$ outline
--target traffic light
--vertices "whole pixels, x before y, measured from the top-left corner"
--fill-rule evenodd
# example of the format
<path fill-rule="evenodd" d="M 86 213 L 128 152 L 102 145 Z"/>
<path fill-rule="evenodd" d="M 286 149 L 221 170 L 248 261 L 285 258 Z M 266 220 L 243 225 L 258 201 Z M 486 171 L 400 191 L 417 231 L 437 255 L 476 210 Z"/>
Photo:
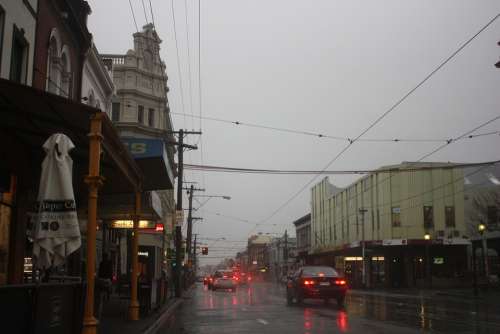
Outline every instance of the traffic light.
<path fill-rule="evenodd" d="M 202 255 L 208 255 L 208 247 L 202 247 Z"/>

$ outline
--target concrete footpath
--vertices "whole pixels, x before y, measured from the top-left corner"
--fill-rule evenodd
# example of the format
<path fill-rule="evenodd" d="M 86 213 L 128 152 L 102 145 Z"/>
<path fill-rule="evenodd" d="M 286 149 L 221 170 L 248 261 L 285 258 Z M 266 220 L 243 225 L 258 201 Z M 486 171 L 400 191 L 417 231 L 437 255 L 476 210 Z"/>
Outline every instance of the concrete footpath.
<path fill-rule="evenodd" d="M 172 298 L 167 303 L 157 310 L 150 313 L 148 316 L 144 317 L 137 321 L 131 321 L 127 319 L 127 311 L 128 303 L 117 298 L 113 299 L 106 303 L 102 318 L 99 325 L 98 332 L 105 334 L 155 334 L 173 315 L 183 302 L 184 298 L 188 297 L 192 290 L 190 289 L 184 292 L 183 298 Z"/>
<path fill-rule="evenodd" d="M 396 298 L 441 299 L 469 299 L 467 300 L 475 299 L 484 303 L 497 303 L 500 298 L 500 288 L 479 289 L 477 297 L 474 294 L 472 288 L 470 289 L 407 289 L 355 289 L 349 290 L 349 294 L 356 296 L 357 295 L 370 295 Z"/>

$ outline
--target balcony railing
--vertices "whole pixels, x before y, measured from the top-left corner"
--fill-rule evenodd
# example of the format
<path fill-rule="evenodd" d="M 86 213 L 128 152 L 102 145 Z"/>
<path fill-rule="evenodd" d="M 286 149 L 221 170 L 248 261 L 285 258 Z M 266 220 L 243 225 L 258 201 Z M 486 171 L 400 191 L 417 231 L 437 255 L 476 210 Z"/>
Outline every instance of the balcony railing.
<path fill-rule="evenodd" d="M 125 55 L 109 54 L 102 54 L 101 57 L 104 62 L 109 61 L 111 61 L 113 65 L 124 65 L 125 63 Z"/>

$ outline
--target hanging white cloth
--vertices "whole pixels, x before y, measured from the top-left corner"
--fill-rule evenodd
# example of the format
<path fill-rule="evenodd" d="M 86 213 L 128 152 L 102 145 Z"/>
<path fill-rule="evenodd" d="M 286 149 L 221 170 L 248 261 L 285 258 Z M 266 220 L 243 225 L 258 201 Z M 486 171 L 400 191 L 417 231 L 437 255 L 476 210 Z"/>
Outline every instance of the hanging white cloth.
<path fill-rule="evenodd" d="M 46 152 L 46 156 L 43 162 L 39 188 L 37 208 L 34 218 L 34 247 L 33 252 L 36 259 L 36 267 L 41 268 L 47 268 L 63 264 L 66 257 L 81 246 L 81 236 L 77 217 L 72 180 L 72 174 L 73 162 L 69 153 L 75 146 L 65 134 L 54 134 L 44 143 L 43 148 Z"/>

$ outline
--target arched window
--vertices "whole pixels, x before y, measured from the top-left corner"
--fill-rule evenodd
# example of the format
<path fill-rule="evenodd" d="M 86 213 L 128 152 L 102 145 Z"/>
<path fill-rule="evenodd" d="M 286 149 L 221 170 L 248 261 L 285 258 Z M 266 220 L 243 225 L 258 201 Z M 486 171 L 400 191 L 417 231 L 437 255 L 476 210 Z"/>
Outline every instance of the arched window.
<path fill-rule="evenodd" d="M 68 48 L 66 44 L 62 49 L 61 60 L 60 88 L 61 90 L 60 95 L 71 98 L 72 94 L 72 78 L 71 67 Z"/>
<path fill-rule="evenodd" d="M 48 55 L 47 78 L 47 89 L 50 93 L 57 94 L 59 90 L 60 72 L 60 67 L 59 48 L 57 38 L 54 36 L 52 36 L 49 43 Z"/>

